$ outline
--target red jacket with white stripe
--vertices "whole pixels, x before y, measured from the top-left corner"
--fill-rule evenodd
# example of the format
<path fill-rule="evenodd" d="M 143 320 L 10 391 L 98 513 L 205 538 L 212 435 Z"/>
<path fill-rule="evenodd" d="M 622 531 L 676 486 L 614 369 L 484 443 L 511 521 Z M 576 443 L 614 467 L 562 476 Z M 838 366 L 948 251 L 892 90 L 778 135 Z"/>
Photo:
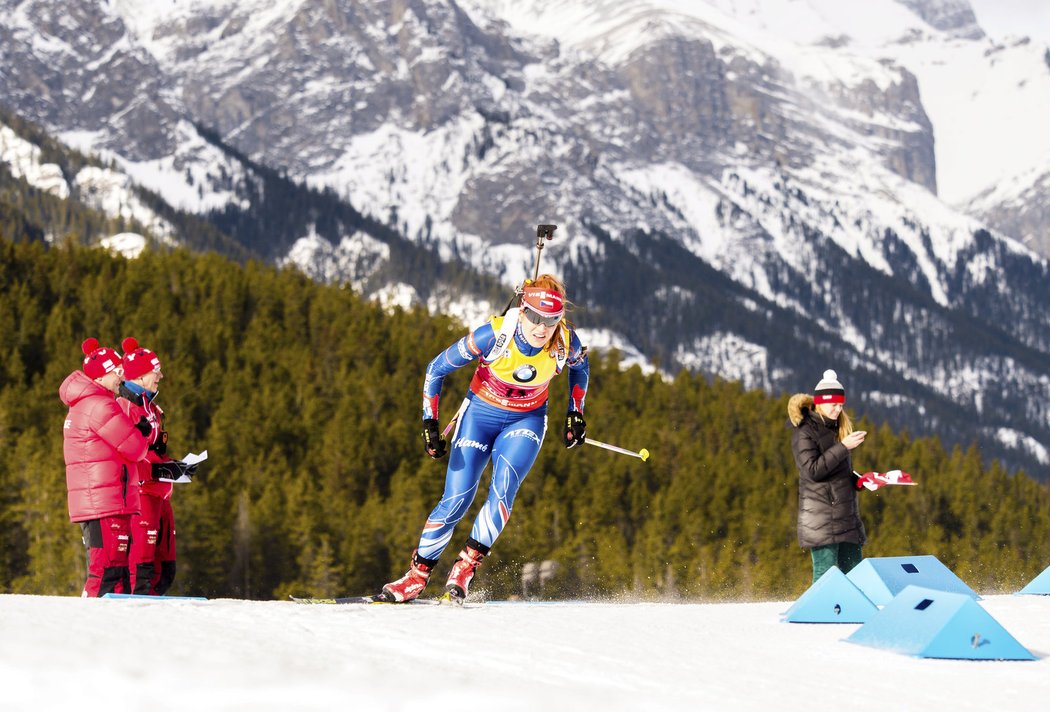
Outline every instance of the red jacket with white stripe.
<path fill-rule="evenodd" d="M 136 477 L 132 476 L 136 463 L 146 456 L 147 440 L 120 408 L 113 394 L 78 369 L 69 375 L 59 389 L 60 398 L 69 408 L 63 431 L 69 515 L 72 522 L 88 521 L 105 517 L 139 512 L 139 491 Z"/>
<path fill-rule="evenodd" d="M 163 410 L 146 397 L 134 394 L 122 388 L 121 393 L 117 400 L 119 406 L 132 422 L 138 422 L 141 417 L 146 417 L 153 430 L 152 436 L 147 437 L 149 448 L 145 458 L 136 464 L 136 477 L 142 495 L 166 499 L 171 498 L 173 483 L 154 480 L 152 476 L 152 464 L 171 461 L 171 457 L 157 453 L 153 446 L 160 438 L 163 427 Z"/>

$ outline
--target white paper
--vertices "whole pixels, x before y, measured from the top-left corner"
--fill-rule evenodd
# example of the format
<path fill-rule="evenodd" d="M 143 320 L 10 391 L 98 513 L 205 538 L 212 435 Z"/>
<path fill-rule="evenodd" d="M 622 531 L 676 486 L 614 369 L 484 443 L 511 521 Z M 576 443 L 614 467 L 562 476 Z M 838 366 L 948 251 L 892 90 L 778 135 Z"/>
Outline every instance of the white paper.
<path fill-rule="evenodd" d="M 187 465 L 193 465 L 208 459 L 208 451 L 205 450 L 198 454 L 188 453 L 181 461 Z"/>
<path fill-rule="evenodd" d="M 157 480 L 161 482 L 178 483 L 188 483 L 193 481 L 188 475 L 183 474 L 177 479 L 171 479 L 162 477 Z"/>

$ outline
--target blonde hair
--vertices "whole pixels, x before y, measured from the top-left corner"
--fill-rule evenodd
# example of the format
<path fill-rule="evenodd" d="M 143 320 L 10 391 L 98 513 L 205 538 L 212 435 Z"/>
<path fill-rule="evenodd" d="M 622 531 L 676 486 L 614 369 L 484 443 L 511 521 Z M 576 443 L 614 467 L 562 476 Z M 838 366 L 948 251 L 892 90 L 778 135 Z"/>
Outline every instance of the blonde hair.
<path fill-rule="evenodd" d="M 528 282 L 528 286 L 533 286 L 555 291 L 562 295 L 566 315 L 573 305 L 567 298 L 564 284 L 552 274 L 545 273 L 538 276 L 536 280 Z M 573 326 L 564 315 L 554 328 L 547 342 L 543 347 L 545 351 L 550 352 L 558 345 L 565 343 L 567 334 L 565 332 Z"/>
<path fill-rule="evenodd" d="M 843 439 L 854 431 L 854 427 L 852 421 L 847 412 L 843 409 L 839 417 L 839 422 L 838 439 L 841 443 Z"/>
<path fill-rule="evenodd" d="M 841 442 L 844 438 L 854 431 L 854 427 L 851 419 L 844 407 L 838 418 L 839 426 L 837 436 L 837 440 Z M 814 405 L 814 409 L 822 418 L 826 417 L 820 409 L 822 405 L 826 404 Z"/>

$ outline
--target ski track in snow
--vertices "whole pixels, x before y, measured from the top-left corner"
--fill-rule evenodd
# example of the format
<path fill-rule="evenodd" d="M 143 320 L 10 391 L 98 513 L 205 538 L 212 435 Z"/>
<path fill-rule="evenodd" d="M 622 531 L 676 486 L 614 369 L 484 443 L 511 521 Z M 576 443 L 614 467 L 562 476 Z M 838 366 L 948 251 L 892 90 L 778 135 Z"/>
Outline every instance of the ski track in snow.
<path fill-rule="evenodd" d="M 987 596 L 980 605 L 1038 658 L 1035 662 L 1002 661 L 988 662 L 923 659 L 843 642 L 859 625 L 805 625 L 779 622 L 791 602 L 682 604 L 634 603 L 487 604 L 464 609 L 431 606 L 301 605 L 290 602 L 219 599 L 207 601 L 92 600 L 69 597 L 0 595 L 0 672 L 5 710 L 70 710 L 106 699 L 147 702 L 150 710 L 401 710 L 479 708 L 494 704 L 505 710 L 566 709 L 637 710 L 647 709 L 768 710 L 1045 710 L 1050 694 L 1050 596 Z"/>

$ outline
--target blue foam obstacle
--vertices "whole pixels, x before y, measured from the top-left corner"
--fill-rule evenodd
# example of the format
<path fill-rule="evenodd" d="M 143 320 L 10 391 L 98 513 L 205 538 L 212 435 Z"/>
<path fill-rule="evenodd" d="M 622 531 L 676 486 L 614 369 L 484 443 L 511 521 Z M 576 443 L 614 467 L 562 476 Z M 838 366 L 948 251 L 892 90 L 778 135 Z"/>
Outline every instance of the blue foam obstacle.
<path fill-rule="evenodd" d="M 968 595 L 975 600 L 981 597 L 934 556 L 930 555 L 919 556 L 866 558 L 846 575 L 877 606 L 886 605 L 910 584 L 937 590 Z"/>
<path fill-rule="evenodd" d="M 983 660 L 1036 660 L 1034 656 L 1012 636 L 970 596 L 915 586 L 908 586 L 866 623 L 847 638 L 847 642 L 887 649 L 917 657 Z"/>
<path fill-rule="evenodd" d="M 1023 588 L 1016 593 L 1020 594 L 1035 594 L 1050 595 L 1050 567 L 1047 567 L 1042 573 L 1037 576 Z"/>
<path fill-rule="evenodd" d="M 877 606 L 869 600 L 859 588 L 837 567 L 833 566 L 800 597 L 782 616 L 782 622 L 801 623 L 863 623 L 869 620 L 878 610 Z"/>

